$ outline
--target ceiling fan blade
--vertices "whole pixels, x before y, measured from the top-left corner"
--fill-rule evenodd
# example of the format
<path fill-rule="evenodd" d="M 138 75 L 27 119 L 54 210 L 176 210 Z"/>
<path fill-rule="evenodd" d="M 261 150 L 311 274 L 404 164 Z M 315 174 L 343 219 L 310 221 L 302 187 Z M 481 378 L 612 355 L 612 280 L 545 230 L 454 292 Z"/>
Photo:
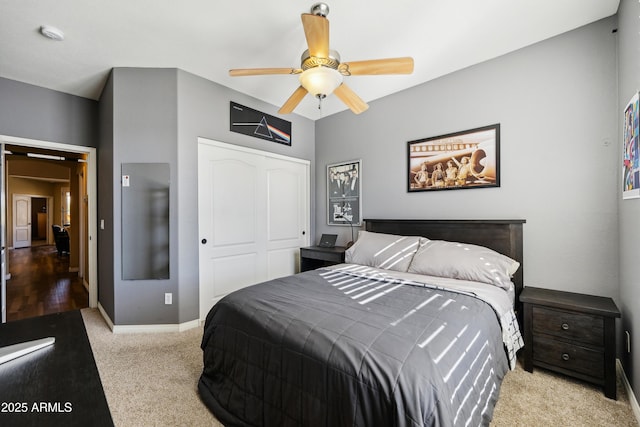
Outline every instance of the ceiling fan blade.
<path fill-rule="evenodd" d="M 372 60 L 358 61 L 341 63 L 338 70 L 344 75 L 369 75 L 392 74 L 412 74 L 414 67 L 414 62 L 412 57 L 402 57 L 400 58 L 392 58 Z"/>
<path fill-rule="evenodd" d="M 327 58 L 329 55 L 329 22 L 327 18 L 318 15 L 310 14 L 302 14 L 302 21 L 308 46 L 310 56 L 316 57 Z"/>
<path fill-rule="evenodd" d="M 308 92 L 303 86 L 299 86 L 284 104 L 278 111 L 278 113 L 283 114 L 288 114 L 292 112 L 306 95 Z"/>
<path fill-rule="evenodd" d="M 302 69 L 288 68 L 251 68 L 249 69 L 233 69 L 229 70 L 229 75 L 233 77 L 238 76 L 249 76 L 260 75 L 283 74 L 298 74 L 302 72 Z"/>
<path fill-rule="evenodd" d="M 359 114 L 367 110 L 369 107 L 357 94 L 346 85 L 343 83 L 335 89 L 334 94 L 352 110 L 355 114 Z"/>

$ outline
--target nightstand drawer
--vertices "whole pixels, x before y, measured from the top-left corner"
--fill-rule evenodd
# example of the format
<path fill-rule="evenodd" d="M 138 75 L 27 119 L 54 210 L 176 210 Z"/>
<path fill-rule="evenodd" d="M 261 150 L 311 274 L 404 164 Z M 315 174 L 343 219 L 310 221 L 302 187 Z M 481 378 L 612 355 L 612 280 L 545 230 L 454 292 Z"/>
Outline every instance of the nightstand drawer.
<path fill-rule="evenodd" d="M 344 255 L 333 252 L 313 250 L 302 248 L 301 251 L 302 256 L 312 258 L 317 260 L 330 261 L 334 262 L 339 263 Z"/>
<path fill-rule="evenodd" d="M 346 248 L 337 246 L 332 248 L 313 246 L 309 247 L 300 248 L 300 268 L 301 272 L 337 264 L 344 262 Z"/>
<path fill-rule="evenodd" d="M 532 307 L 533 323 L 533 334 L 541 333 L 551 335 L 565 339 L 578 341 L 582 343 L 600 346 L 604 346 L 604 322 L 602 316 L 597 316 L 580 313 L 576 313 L 536 306 Z"/>
<path fill-rule="evenodd" d="M 535 361 L 544 363 L 600 379 L 604 379 L 604 356 L 603 352 L 551 339 L 541 336 L 534 335 L 533 342 L 534 348 L 533 357 Z"/>

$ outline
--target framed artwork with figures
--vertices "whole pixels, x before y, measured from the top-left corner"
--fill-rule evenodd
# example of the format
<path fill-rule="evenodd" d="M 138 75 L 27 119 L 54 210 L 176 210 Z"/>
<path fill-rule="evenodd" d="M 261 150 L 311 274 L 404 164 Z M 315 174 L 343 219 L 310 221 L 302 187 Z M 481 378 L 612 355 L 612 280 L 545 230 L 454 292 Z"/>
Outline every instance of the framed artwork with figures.
<path fill-rule="evenodd" d="M 500 187 L 500 124 L 492 125 L 408 142 L 407 192 L 413 192 L 494 187 Z"/>
<path fill-rule="evenodd" d="M 361 207 L 361 190 L 362 160 L 355 160 L 327 165 L 327 225 L 359 226 L 362 224 Z"/>

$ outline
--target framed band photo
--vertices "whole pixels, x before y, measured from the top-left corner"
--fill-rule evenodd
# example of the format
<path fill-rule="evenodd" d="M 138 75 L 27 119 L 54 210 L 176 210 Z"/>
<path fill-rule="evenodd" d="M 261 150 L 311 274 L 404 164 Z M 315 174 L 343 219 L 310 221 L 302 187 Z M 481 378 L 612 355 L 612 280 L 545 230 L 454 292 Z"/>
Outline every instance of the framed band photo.
<path fill-rule="evenodd" d="M 361 215 L 361 180 L 362 164 L 361 160 L 355 160 L 346 162 L 327 165 L 327 225 L 334 225 L 360 226 L 362 222 Z"/>
<path fill-rule="evenodd" d="M 412 141 L 408 141 L 408 159 L 407 188 L 409 192 L 495 187 L 500 187 L 500 124 L 492 125 L 449 134 Z"/>

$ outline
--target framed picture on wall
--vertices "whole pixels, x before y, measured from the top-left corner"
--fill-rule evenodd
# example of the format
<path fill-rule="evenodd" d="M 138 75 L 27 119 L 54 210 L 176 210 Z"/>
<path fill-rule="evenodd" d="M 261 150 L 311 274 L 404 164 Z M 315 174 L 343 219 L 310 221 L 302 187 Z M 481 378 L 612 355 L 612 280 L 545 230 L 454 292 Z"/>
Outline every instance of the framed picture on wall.
<path fill-rule="evenodd" d="M 500 187 L 500 124 L 495 124 L 487 126 L 408 142 L 407 181 L 408 192 L 494 187 Z"/>
<path fill-rule="evenodd" d="M 623 116 L 623 171 L 622 175 L 623 185 L 623 199 L 630 199 L 640 197 L 640 164 L 639 139 L 640 135 L 639 114 L 639 94 L 635 93 L 631 98 L 624 109 Z"/>
<path fill-rule="evenodd" d="M 360 226 L 362 222 L 361 211 L 361 182 L 362 164 L 361 160 L 356 160 L 345 162 L 327 165 L 327 221 L 328 225 Z"/>
<path fill-rule="evenodd" d="M 292 129 L 291 122 L 282 119 L 239 104 L 230 100 L 230 131 L 290 146 L 292 145 Z"/>

